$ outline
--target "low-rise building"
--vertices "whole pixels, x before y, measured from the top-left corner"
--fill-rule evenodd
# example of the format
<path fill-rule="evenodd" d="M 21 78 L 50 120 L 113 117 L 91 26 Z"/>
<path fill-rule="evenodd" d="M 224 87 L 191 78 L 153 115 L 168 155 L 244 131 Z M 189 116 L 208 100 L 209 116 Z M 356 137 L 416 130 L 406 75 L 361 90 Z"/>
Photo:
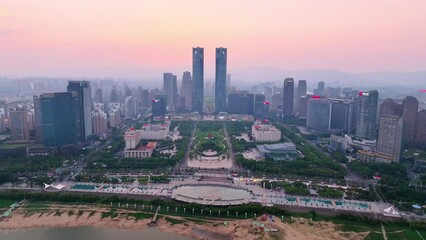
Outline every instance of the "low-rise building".
<path fill-rule="evenodd" d="M 156 146 L 156 142 L 149 142 L 149 143 L 145 145 L 141 145 L 140 142 L 142 138 L 142 131 L 134 128 L 130 128 L 130 129 L 126 131 L 124 136 L 125 142 L 124 158 L 148 158 L 152 156 L 153 150 L 154 150 Z"/>
<path fill-rule="evenodd" d="M 157 140 L 164 139 L 168 136 L 170 124 L 167 122 L 163 124 L 145 124 L 141 127 L 140 131 L 140 135 L 141 139 L 153 139 Z"/>
<path fill-rule="evenodd" d="M 297 151 L 296 146 L 294 143 L 290 142 L 283 142 L 285 143 L 270 144 L 258 145 L 257 148 L 263 158 L 271 158 L 276 161 L 293 160 L 297 157 Z"/>
<path fill-rule="evenodd" d="M 252 129 L 252 135 L 255 141 L 258 142 L 272 142 L 279 141 L 281 138 L 281 131 L 274 126 L 270 124 L 263 124 L 259 121 L 257 121 L 253 124 Z"/>
<path fill-rule="evenodd" d="M 348 146 L 347 141 L 348 140 L 344 137 L 335 135 L 331 135 L 330 138 L 330 148 L 335 151 L 339 151 L 344 152 L 346 151 Z"/>
<path fill-rule="evenodd" d="M 352 136 L 348 135 L 345 135 L 345 138 L 348 146 L 358 150 L 368 151 L 375 150 L 376 146 L 376 140 L 370 140 Z"/>
<path fill-rule="evenodd" d="M 152 156 L 153 151 L 155 148 L 157 143 L 155 142 L 149 142 L 145 145 L 139 145 L 132 149 L 126 149 L 124 152 L 124 157 L 127 158 L 148 158 Z"/>

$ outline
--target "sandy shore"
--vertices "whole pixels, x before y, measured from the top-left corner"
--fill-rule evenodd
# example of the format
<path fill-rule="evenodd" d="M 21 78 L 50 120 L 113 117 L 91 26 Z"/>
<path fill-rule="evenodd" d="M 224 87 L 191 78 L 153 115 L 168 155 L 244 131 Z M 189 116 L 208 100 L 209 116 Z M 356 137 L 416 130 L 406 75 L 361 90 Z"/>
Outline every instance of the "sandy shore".
<path fill-rule="evenodd" d="M 338 226 L 330 222 L 324 222 L 304 223 L 297 221 L 290 224 L 284 223 L 278 220 L 274 222 L 266 221 L 262 222 L 266 228 L 274 228 L 279 230 L 276 233 L 264 232 L 261 228 L 252 226 L 252 219 L 229 221 L 226 226 L 223 221 L 213 221 L 207 220 L 201 223 L 196 223 L 187 218 L 175 217 L 168 216 L 171 218 L 186 222 L 174 225 L 162 218 L 158 222 L 158 228 L 162 231 L 190 237 L 196 239 L 239 239 L 243 240 L 274 239 L 304 240 L 313 239 L 323 240 L 328 239 L 347 239 L 354 240 L 363 239 L 368 233 L 343 232 L 338 230 Z M 74 227 L 87 226 L 126 229 L 136 230 L 148 228 L 149 219 L 136 220 L 132 217 L 122 214 L 114 218 L 102 218 L 101 212 L 107 212 L 107 209 L 100 209 L 95 212 L 89 211 L 85 211 L 81 216 L 67 214 L 66 210 L 60 215 L 56 215 L 54 210 L 47 212 L 32 212 L 16 211 L 11 217 L 0 220 L 0 230 L 5 230 L 24 229 L 42 227 Z M 118 211 L 118 213 L 126 213 L 126 211 Z"/>

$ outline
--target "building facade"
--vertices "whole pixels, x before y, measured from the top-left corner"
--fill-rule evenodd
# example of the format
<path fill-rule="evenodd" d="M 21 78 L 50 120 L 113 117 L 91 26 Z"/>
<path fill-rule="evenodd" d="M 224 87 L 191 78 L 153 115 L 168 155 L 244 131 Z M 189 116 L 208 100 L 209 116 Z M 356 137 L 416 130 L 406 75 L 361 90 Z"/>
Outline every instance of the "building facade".
<path fill-rule="evenodd" d="M 139 131 L 140 135 L 140 139 L 153 139 L 155 140 L 164 139 L 168 136 L 169 132 L 169 128 L 170 124 L 167 122 L 168 123 L 160 124 L 144 124 Z"/>
<path fill-rule="evenodd" d="M 254 115 L 255 119 L 261 119 L 265 118 L 269 116 L 269 102 L 265 101 L 265 95 L 263 94 L 255 94 L 254 97 Z"/>
<path fill-rule="evenodd" d="M 281 137 L 281 131 L 274 126 L 270 124 L 263 124 L 259 121 L 255 121 L 255 122 L 252 127 L 252 135 L 255 141 L 258 142 L 271 142 L 280 141 Z"/>
<path fill-rule="evenodd" d="M 346 133 L 350 133 L 352 125 L 351 126 L 352 114 L 352 102 L 348 100 L 340 99 L 330 99 L 331 106 L 330 121 L 330 130 L 335 131 L 340 131 Z"/>
<path fill-rule="evenodd" d="M 92 114 L 92 121 L 93 127 L 92 125 L 93 130 L 93 134 L 98 135 L 107 131 L 108 127 L 108 119 L 106 114 L 102 111 L 94 111 Z"/>
<path fill-rule="evenodd" d="M 403 132 L 403 120 L 401 117 L 394 115 L 384 115 L 380 117 L 379 126 L 379 133 L 378 137 L 377 146 L 378 160 L 384 161 L 399 162 L 400 158 L 402 142 Z"/>
<path fill-rule="evenodd" d="M 10 136 L 12 141 L 25 141 L 29 140 L 29 135 L 30 131 L 28 123 L 28 110 L 25 108 L 18 107 L 9 110 L 9 118 L 10 132 Z"/>
<path fill-rule="evenodd" d="M 135 128 L 131 128 L 125 132 L 124 136 L 125 144 L 124 157 L 127 158 L 148 158 L 152 156 L 153 150 L 154 150 L 156 146 L 156 142 L 150 142 L 144 146 L 141 146 L 139 143 L 142 138 L 140 130 L 136 130 Z"/>
<path fill-rule="evenodd" d="M 91 87 L 89 81 L 68 81 L 67 92 L 76 92 L 80 107 L 79 108 L 80 128 L 79 128 L 81 132 L 80 136 L 81 138 L 81 142 L 86 142 L 88 138 L 92 133 L 92 116 L 91 118 L 92 106 Z"/>
<path fill-rule="evenodd" d="M 43 134 L 42 127 L 42 121 L 41 104 L 40 97 L 36 95 L 34 97 L 33 95 L 34 113 L 34 120 L 35 136 L 35 140 L 37 144 L 43 144 L 43 137 L 42 132 Z"/>
<path fill-rule="evenodd" d="M 244 114 L 253 115 L 254 105 L 254 95 L 250 93 L 247 92 L 249 91 L 241 91 L 237 92 L 233 92 L 228 95 L 227 112 L 231 114 Z"/>
<path fill-rule="evenodd" d="M 204 48 L 197 47 L 192 49 L 192 55 L 193 65 L 192 63 L 193 71 L 192 70 L 193 77 L 193 90 L 192 99 L 193 111 L 198 113 L 203 114 L 204 104 Z"/>
<path fill-rule="evenodd" d="M 307 101 L 307 110 L 306 127 L 311 130 L 320 131 L 328 131 L 330 128 L 330 122 L 331 106 L 330 102 L 325 99 L 317 98 L 312 98 Z"/>
<path fill-rule="evenodd" d="M 156 98 L 152 100 L 152 116 L 154 119 L 159 118 L 161 119 L 165 117 L 166 113 L 166 96 L 161 94 L 158 94 L 154 97 Z"/>
<path fill-rule="evenodd" d="M 367 92 L 360 92 L 358 97 L 354 100 L 357 101 L 356 133 L 356 136 L 367 139 L 371 140 L 376 138 L 377 129 L 376 122 L 377 118 L 378 102 L 378 91 L 374 90 Z"/>
<path fill-rule="evenodd" d="M 419 104 L 419 102 L 416 98 L 411 96 L 408 96 L 403 99 L 402 106 L 402 113 L 404 124 L 404 130 L 403 139 L 404 143 L 408 146 L 415 146 L 416 138 L 416 132 L 417 116 Z"/>
<path fill-rule="evenodd" d="M 71 148 L 82 142 L 82 138 L 80 134 L 82 134 L 80 120 L 81 106 L 81 102 L 76 92 L 61 92 L 57 93 L 45 93 L 40 96 L 42 120 L 43 138 L 43 146 L 50 148 Z"/>
<path fill-rule="evenodd" d="M 191 110 L 192 108 L 192 100 L 193 84 L 191 76 L 191 74 L 188 70 L 183 73 L 182 80 L 181 94 L 184 98 L 184 108 L 187 110 Z"/>
<path fill-rule="evenodd" d="M 177 77 L 171 73 L 164 73 L 163 76 L 163 92 L 166 96 L 167 108 L 170 111 L 175 111 L 178 97 L 177 86 Z"/>
<path fill-rule="evenodd" d="M 216 58 L 215 81 L 215 112 L 217 113 L 222 112 L 226 112 L 227 100 L 227 78 L 226 80 L 227 74 L 227 49 L 225 48 L 216 48 Z"/>
<path fill-rule="evenodd" d="M 136 102 L 133 96 L 127 96 L 125 100 L 124 109 L 124 115 L 126 119 L 131 119 L 135 116 L 137 111 Z"/>
<path fill-rule="evenodd" d="M 416 147 L 423 148 L 421 149 L 426 149 L 426 110 L 421 110 L 417 115 L 416 134 L 416 144 L 415 142 Z"/>
<path fill-rule="evenodd" d="M 283 93 L 283 100 L 282 109 L 283 115 L 292 115 L 293 113 L 293 108 L 294 102 L 293 104 L 294 98 L 294 79 L 292 78 L 287 78 L 284 80 Z"/>

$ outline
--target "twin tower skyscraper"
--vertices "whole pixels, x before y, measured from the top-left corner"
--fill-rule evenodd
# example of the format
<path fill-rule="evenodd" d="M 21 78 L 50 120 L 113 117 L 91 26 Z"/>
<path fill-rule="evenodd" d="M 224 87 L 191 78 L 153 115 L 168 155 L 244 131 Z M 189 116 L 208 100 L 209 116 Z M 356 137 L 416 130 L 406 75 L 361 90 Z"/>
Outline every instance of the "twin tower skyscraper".
<path fill-rule="evenodd" d="M 215 69 L 215 112 L 217 113 L 226 111 L 227 101 L 227 88 L 226 84 L 227 70 L 227 48 L 216 48 Z M 192 101 L 193 111 L 202 114 L 204 107 L 204 48 L 197 47 L 192 49 L 192 56 L 193 62 L 192 66 L 193 82 L 193 88 Z"/>

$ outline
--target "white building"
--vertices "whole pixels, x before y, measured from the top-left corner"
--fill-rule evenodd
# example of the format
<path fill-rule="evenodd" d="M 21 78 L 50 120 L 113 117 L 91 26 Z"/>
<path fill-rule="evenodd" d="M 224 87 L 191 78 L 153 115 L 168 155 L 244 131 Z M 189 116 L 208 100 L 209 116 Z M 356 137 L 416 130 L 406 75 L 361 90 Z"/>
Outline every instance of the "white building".
<path fill-rule="evenodd" d="M 281 131 L 276 128 L 275 126 L 268 124 L 263 124 L 259 121 L 257 121 L 253 124 L 252 129 L 252 135 L 255 141 L 258 142 L 271 142 L 280 141 L 281 137 Z"/>
<path fill-rule="evenodd" d="M 330 138 L 330 148 L 334 150 L 335 151 L 339 151 L 344 152 L 347 150 L 348 146 L 348 140 L 344 137 L 335 135 L 331 135 Z"/>
<path fill-rule="evenodd" d="M 153 150 L 154 150 L 156 146 L 156 142 L 150 142 L 144 146 L 139 146 L 139 143 L 141 139 L 142 132 L 141 130 L 137 130 L 134 128 L 130 128 L 130 129 L 126 131 L 124 136 L 125 142 L 125 146 L 124 157 L 127 158 L 148 158 L 152 156 Z"/>
<path fill-rule="evenodd" d="M 376 140 L 370 140 L 357 137 L 353 136 L 350 136 L 345 134 L 345 138 L 347 143 L 347 146 L 352 148 L 355 149 L 366 151 L 370 151 L 375 150 L 376 146 Z"/>
<path fill-rule="evenodd" d="M 168 136 L 170 124 L 168 122 L 164 124 L 154 124 L 156 125 L 148 124 L 144 124 L 139 131 L 140 131 L 140 135 L 141 139 L 156 139 L 154 140 L 164 139 Z"/>
<path fill-rule="evenodd" d="M 134 149 L 126 149 L 124 152 L 124 157 L 127 158 L 148 158 L 152 156 L 153 150 L 154 150 L 156 146 L 156 142 L 150 142 L 144 146 L 140 146 Z"/>

